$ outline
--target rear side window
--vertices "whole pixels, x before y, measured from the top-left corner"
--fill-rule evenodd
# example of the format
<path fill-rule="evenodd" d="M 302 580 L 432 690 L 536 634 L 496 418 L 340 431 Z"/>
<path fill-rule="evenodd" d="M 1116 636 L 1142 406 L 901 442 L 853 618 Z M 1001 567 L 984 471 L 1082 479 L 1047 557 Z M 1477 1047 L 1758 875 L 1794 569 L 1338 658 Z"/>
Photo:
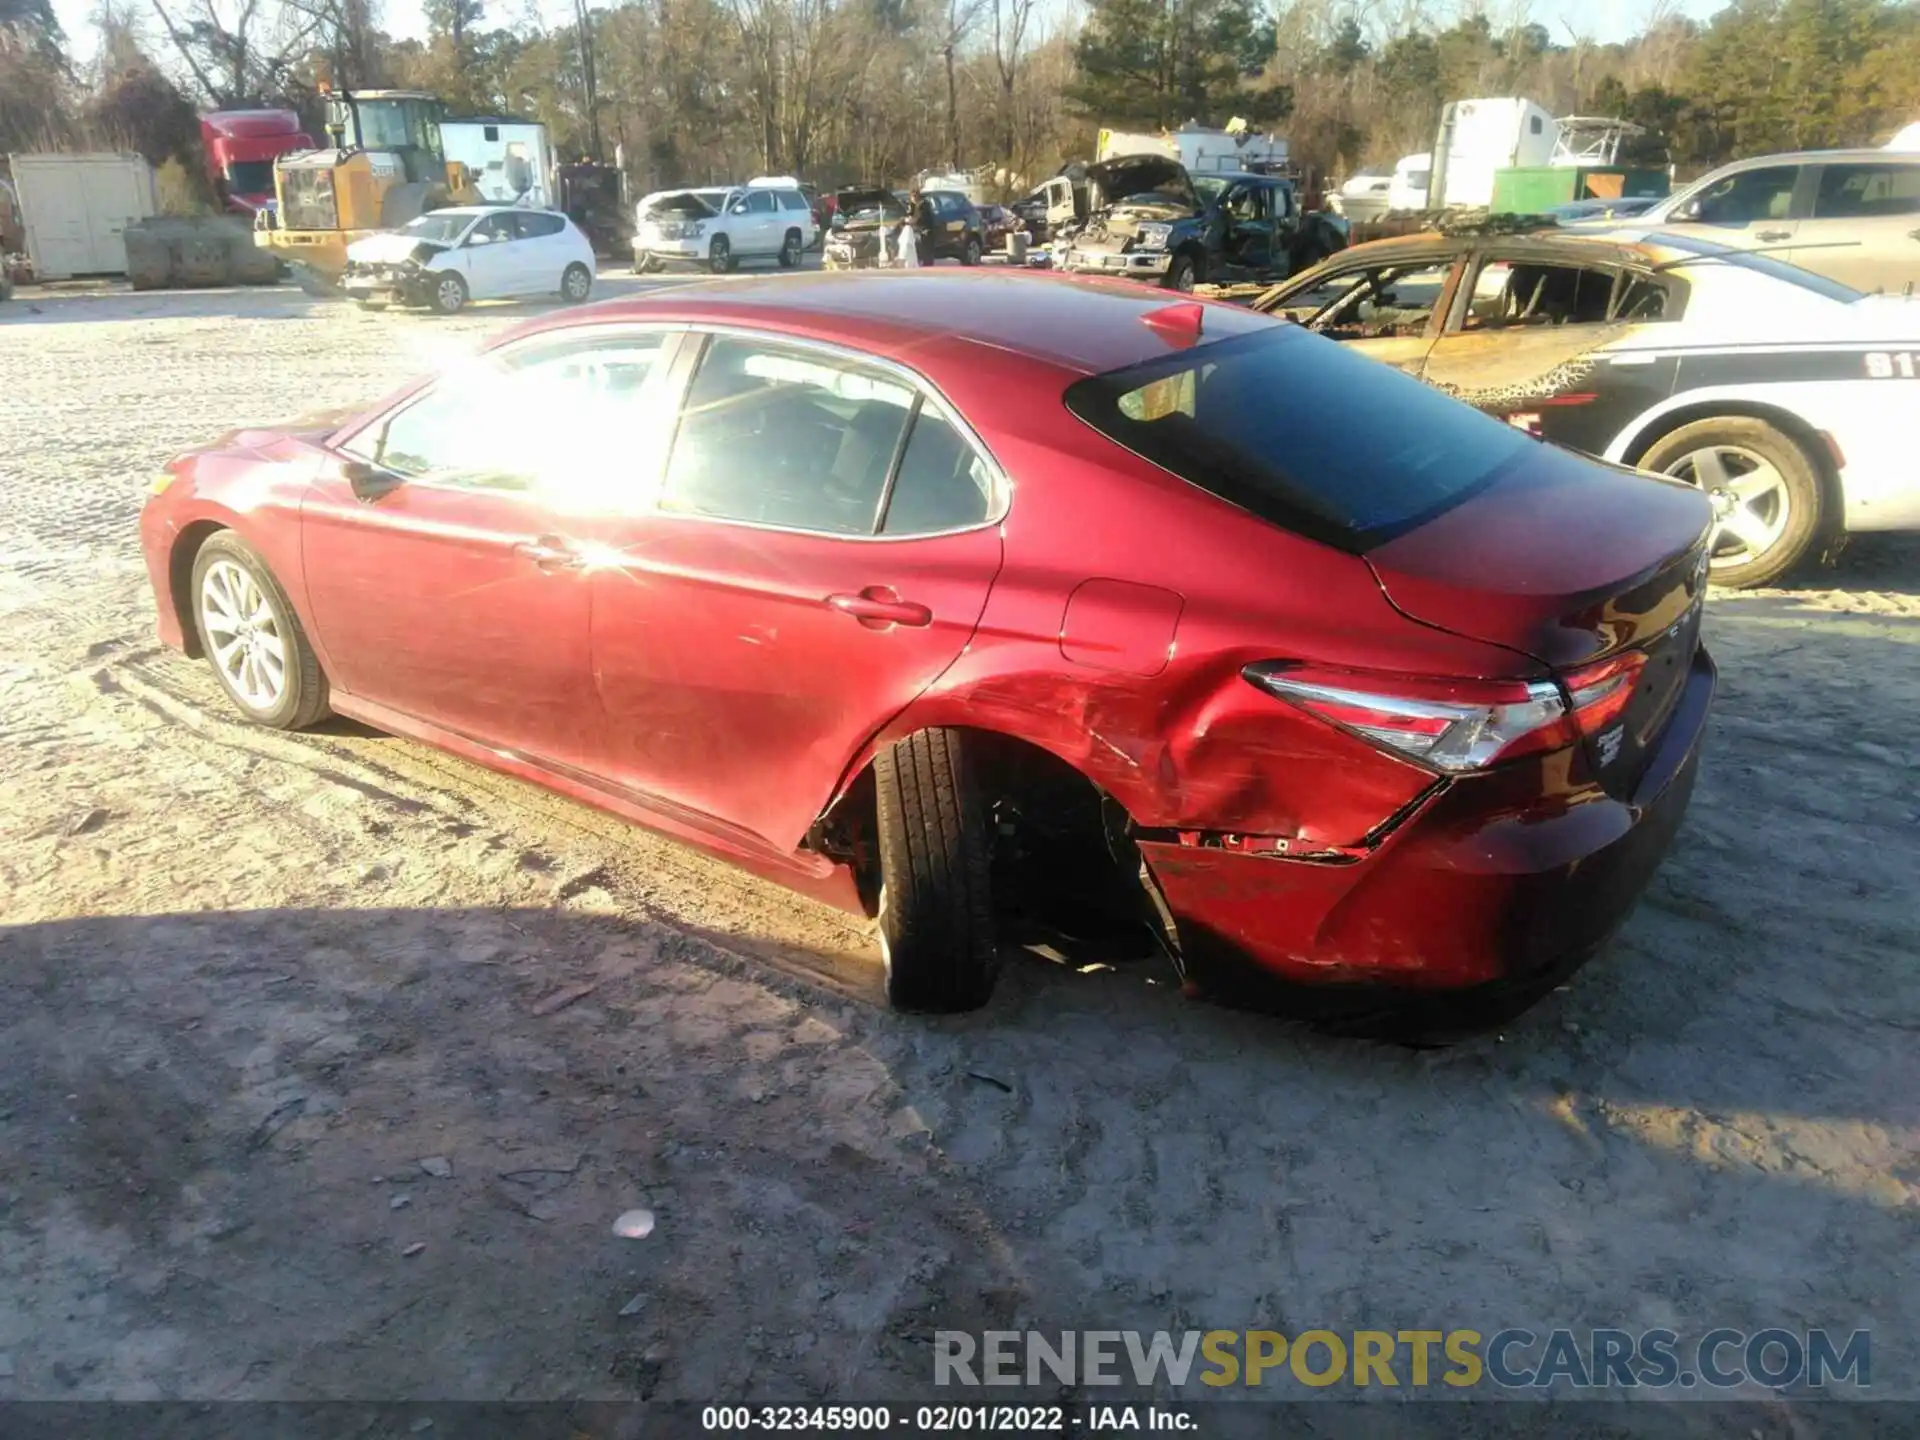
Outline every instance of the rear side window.
<path fill-rule="evenodd" d="M 992 481 L 985 464 L 953 425 L 937 411 L 923 404 L 916 414 L 885 511 L 882 533 L 892 535 L 930 534 L 980 525 L 989 517 L 992 503 Z"/>
<path fill-rule="evenodd" d="M 522 212 L 516 216 L 520 237 L 526 239 L 543 238 L 559 234 L 565 226 L 565 219 L 557 215 L 534 212 Z"/>
<path fill-rule="evenodd" d="M 1387 366 L 1289 325 L 1239 337 L 1075 383 L 1065 394 L 1068 410 L 1112 440 L 1204 490 L 1283 527 L 1356 553 L 1371 548 L 1458 504 L 1525 456 L 1537 441 Z"/>
<path fill-rule="evenodd" d="M 797 212 L 809 209 L 806 199 L 799 191 L 781 191 L 779 197 L 781 206 L 784 210 Z"/>
<path fill-rule="evenodd" d="M 1920 214 L 1920 164 L 1874 164 L 1830 165 L 1823 170 L 1814 210 L 1815 218 L 1875 218 Z"/>

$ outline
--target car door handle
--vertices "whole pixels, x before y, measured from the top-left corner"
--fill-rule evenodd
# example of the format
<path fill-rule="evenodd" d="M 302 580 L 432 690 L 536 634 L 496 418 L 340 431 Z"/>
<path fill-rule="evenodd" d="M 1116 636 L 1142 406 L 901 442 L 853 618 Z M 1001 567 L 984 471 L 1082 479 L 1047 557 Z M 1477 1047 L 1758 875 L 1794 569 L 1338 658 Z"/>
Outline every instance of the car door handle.
<path fill-rule="evenodd" d="M 827 597 L 828 607 L 871 626 L 895 624 L 913 627 L 924 627 L 930 624 L 933 615 L 929 608 L 919 603 L 901 600 L 890 588 L 869 586 L 857 594 L 834 594 Z"/>
<path fill-rule="evenodd" d="M 555 537 L 542 537 L 533 540 L 517 542 L 512 547 L 514 553 L 528 559 L 540 570 L 547 572 L 578 568 L 583 564 L 581 555 L 565 542 Z"/>
<path fill-rule="evenodd" d="M 1756 239 L 1768 242 L 1784 241 L 1790 239 L 1792 232 L 1785 230 L 1763 230 L 1756 232 Z"/>

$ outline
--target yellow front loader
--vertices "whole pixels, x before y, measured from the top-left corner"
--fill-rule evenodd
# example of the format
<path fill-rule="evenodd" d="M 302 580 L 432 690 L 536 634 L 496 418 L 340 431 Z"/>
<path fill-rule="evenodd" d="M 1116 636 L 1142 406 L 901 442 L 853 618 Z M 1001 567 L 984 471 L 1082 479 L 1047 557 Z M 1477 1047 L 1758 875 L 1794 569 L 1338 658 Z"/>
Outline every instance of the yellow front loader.
<path fill-rule="evenodd" d="M 332 148 L 283 155 L 275 163 L 276 205 L 259 213 L 254 242 L 288 262 L 304 287 L 325 292 L 335 291 L 345 270 L 347 246 L 369 234 L 400 227 L 430 210 L 481 199 L 466 165 L 445 160 L 440 128 L 447 107 L 435 96 L 421 92 L 382 90 L 326 92 L 327 130 Z"/>

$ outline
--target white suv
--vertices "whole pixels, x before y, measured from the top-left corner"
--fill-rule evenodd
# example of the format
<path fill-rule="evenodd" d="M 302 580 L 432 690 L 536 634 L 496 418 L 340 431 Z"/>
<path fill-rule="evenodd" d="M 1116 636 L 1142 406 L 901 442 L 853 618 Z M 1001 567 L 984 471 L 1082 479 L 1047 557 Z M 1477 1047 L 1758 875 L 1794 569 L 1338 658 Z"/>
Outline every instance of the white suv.
<path fill-rule="evenodd" d="M 658 192 L 644 198 L 636 208 L 634 266 L 636 273 L 649 273 L 668 263 L 703 264 L 717 274 L 734 269 L 743 259 L 776 259 L 784 268 L 795 268 L 819 235 L 809 202 L 794 181 L 783 178 L 755 180 L 743 186 L 698 188 Z"/>

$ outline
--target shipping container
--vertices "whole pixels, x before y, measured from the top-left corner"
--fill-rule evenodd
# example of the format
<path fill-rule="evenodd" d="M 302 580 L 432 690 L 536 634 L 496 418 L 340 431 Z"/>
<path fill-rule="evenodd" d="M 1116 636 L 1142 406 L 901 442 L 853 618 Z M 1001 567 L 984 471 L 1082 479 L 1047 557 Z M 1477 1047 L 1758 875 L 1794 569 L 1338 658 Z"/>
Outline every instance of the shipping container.
<path fill-rule="evenodd" d="M 95 275 L 125 275 L 128 267 L 124 235 L 129 224 L 156 213 L 153 169 L 139 155 L 111 153 L 57 154 L 59 153 L 9 155 L 14 187 L 22 214 L 27 249 L 37 278 L 43 281 Z"/>
<path fill-rule="evenodd" d="M 1663 198 L 1670 188 L 1666 170 L 1615 166 L 1530 166 L 1501 169 L 1495 173 L 1491 209 L 1496 213 L 1539 214 L 1571 202 L 1592 199 Z"/>

